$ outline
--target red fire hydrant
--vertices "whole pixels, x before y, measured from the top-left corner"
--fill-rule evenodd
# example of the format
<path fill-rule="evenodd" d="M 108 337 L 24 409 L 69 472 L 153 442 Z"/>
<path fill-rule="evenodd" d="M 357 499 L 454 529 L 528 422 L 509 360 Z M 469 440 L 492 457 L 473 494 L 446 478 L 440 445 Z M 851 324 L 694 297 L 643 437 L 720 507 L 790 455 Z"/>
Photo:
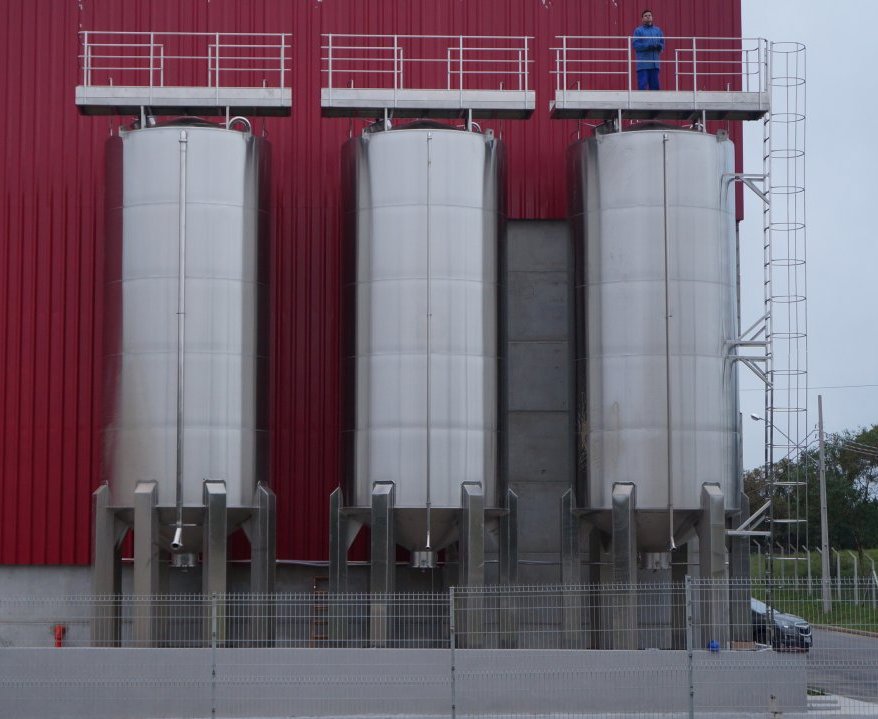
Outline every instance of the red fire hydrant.
<path fill-rule="evenodd" d="M 54 645 L 57 649 L 63 647 L 63 642 L 66 632 L 66 626 L 62 624 L 56 624 L 53 626 L 54 640 Z"/>

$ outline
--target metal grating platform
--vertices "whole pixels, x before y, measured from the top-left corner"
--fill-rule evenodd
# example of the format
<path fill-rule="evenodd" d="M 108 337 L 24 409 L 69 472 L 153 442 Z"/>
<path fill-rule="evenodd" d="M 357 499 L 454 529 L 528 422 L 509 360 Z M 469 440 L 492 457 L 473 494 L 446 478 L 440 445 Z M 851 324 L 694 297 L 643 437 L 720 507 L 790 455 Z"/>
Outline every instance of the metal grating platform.
<path fill-rule="evenodd" d="M 291 115 L 292 103 L 292 91 L 288 88 L 223 88 L 201 87 L 164 87 L 76 86 L 76 101 L 81 115 L 117 115 L 138 114 L 142 108 L 148 108 L 153 115 L 223 115 L 227 113 L 241 115 L 286 116 Z"/>
<path fill-rule="evenodd" d="M 461 117 L 471 111 L 473 118 L 510 118 L 525 119 L 531 116 L 535 108 L 535 95 L 534 91 L 488 90 L 470 90 L 362 89 L 322 88 L 321 93 L 321 107 L 323 117 L 374 117 L 382 115 L 385 109 L 392 111 L 393 117 L 441 117 L 450 118 Z"/>
<path fill-rule="evenodd" d="M 573 119 L 582 118 L 609 119 L 620 115 L 626 119 L 686 119 L 703 114 L 708 120 L 755 120 L 764 116 L 770 109 L 768 92 L 690 91 L 646 91 L 556 90 L 554 101 L 550 105 L 552 117 L 558 119 Z"/>

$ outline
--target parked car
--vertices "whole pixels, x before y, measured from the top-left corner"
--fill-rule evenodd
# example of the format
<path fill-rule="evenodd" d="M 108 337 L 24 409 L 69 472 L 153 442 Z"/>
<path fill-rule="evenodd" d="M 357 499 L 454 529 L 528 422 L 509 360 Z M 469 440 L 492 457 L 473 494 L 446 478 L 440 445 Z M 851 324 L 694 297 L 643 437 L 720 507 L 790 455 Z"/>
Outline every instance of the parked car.
<path fill-rule="evenodd" d="M 807 651 L 812 647 L 812 636 L 811 625 L 802 617 L 774 610 L 772 613 L 774 629 L 771 645 L 776 649 Z M 769 612 L 769 607 L 761 601 L 751 597 L 751 610 L 754 642 L 769 644 L 767 616 Z"/>

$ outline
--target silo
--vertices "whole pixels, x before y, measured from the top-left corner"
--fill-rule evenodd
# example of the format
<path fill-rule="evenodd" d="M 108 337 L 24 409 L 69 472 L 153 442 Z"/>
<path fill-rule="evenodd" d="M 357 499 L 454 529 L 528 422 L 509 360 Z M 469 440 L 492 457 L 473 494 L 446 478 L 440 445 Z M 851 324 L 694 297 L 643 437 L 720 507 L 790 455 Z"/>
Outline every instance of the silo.
<path fill-rule="evenodd" d="M 205 590 L 225 591 L 225 534 L 259 514 L 260 492 L 268 512 L 272 501 L 267 484 L 267 248 L 264 236 L 267 220 L 261 181 L 267 170 L 267 146 L 242 118 L 222 126 L 190 118 L 122 131 L 108 143 L 108 223 L 105 280 L 103 478 L 109 489 L 108 506 L 135 531 L 135 592 L 152 594 L 158 591 L 154 569 L 159 551 L 171 551 L 176 565 L 194 564 L 199 551 L 204 555 Z M 100 563 L 96 552 L 96 586 L 108 584 Z"/>
<path fill-rule="evenodd" d="M 482 515 L 497 508 L 498 416 L 498 262 L 503 223 L 503 147 L 491 132 L 474 132 L 422 120 L 393 129 L 378 126 L 345 144 L 343 165 L 345 216 L 342 365 L 344 405 L 342 415 L 344 496 L 354 523 L 374 523 L 376 493 L 390 493 L 392 538 L 383 553 L 392 555 L 394 542 L 412 551 L 414 562 L 425 568 L 434 565 L 436 552 L 459 540 L 462 511 L 473 497 L 472 510 Z M 373 526 L 373 564 L 380 560 L 376 555 Z"/>
<path fill-rule="evenodd" d="M 575 375 L 578 451 L 576 481 L 577 502 L 600 530 L 611 535 L 620 528 L 613 514 L 633 510 L 632 552 L 666 552 L 686 541 L 705 520 L 705 495 L 715 517 L 740 508 L 737 383 L 732 357 L 738 334 L 734 189 L 730 181 L 734 170 L 733 146 L 726 136 L 646 123 L 629 131 L 600 134 L 573 144 L 569 151 L 570 201 L 575 283 Z"/>

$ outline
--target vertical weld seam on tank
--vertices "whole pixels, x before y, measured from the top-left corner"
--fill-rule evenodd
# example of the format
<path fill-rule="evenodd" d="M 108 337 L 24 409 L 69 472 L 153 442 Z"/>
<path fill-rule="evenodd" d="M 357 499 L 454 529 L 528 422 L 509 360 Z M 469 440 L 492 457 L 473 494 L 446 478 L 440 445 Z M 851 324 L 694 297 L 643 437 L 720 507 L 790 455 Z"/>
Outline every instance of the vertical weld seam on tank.
<path fill-rule="evenodd" d="M 181 130 L 179 141 L 180 146 L 179 191 L 179 230 L 178 311 L 177 384 L 176 468 L 176 526 L 172 546 L 178 550 L 182 548 L 183 504 L 183 479 L 184 435 L 183 428 L 185 365 L 184 359 L 185 341 L 185 302 L 186 280 L 186 210 L 187 156 L 188 134 L 186 130 Z"/>
<path fill-rule="evenodd" d="M 431 521 L 431 358 L 431 291 L 432 287 L 430 254 L 431 248 L 431 211 L 430 182 L 432 158 L 432 132 L 428 132 L 426 139 L 427 158 L 426 171 L 426 272 L 427 279 L 426 286 L 427 301 L 426 314 L 426 457 L 426 549 L 431 551 L 431 539 L 430 535 Z"/>
<path fill-rule="evenodd" d="M 664 249 L 665 337 L 666 402 L 667 472 L 668 502 L 668 515 L 670 550 L 675 549 L 674 532 L 674 514 L 672 464 L 672 431 L 670 345 L 669 257 L 668 196 L 668 146 L 669 138 L 668 133 L 663 133 L 662 151 L 663 155 L 663 227 Z"/>

